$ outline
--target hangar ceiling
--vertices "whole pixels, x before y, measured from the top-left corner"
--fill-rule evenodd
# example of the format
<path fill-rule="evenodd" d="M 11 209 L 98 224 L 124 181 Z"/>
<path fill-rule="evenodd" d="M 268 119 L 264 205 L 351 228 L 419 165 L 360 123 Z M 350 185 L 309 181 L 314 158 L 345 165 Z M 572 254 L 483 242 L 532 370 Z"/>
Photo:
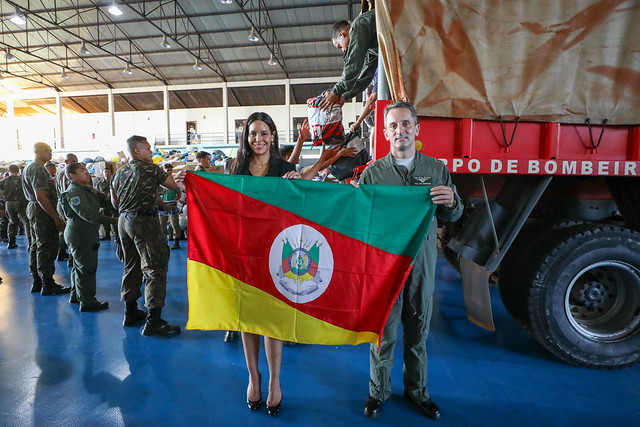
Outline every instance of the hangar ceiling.
<path fill-rule="evenodd" d="M 88 92 L 100 90 L 267 80 L 298 79 L 291 87 L 291 103 L 302 103 L 331 85 L 314 82 L 319 77 L 338 77 L 342 69 L 341 53 L 329 42 L 331 24 L 342 19 L 353 19 L 361 9 L 360 0 L 54 0 L 0 0 L 0 64 L 0 96 L 10 96 L 23 91 L 48 88 L 60 92 Z M 284 103 L 284 86 L 257 86 L 248 88 L 235 87 L 229 88 L 229 105 L 264 105 Z M 187 108 L 222 105 L 222 89 L 170 91 L 171 108 Z M 114 100 L 116 111 L 162 108 L 162 92 L 118 94 Z M 106 112 L 106 95 L 65 97 L 65 108 L 80 112 Z M 47 105 L 30 100 L 15 106 L 17 116 L 22 109 L 47 109 Z M 121 10 L 120 16 L 109 11 L 115 4 Z M 253 30 L 254 42 L 248 38 Z M 0 110 L 7 109 L 2 102 Z"/>

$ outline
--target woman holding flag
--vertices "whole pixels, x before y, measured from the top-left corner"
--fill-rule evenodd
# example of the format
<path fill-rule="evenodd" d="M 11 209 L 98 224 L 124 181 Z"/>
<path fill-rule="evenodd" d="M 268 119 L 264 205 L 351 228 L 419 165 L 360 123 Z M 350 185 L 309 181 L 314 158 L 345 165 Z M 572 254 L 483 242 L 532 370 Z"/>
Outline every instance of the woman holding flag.
<path fill-rule="evenodd" d="M 286 179 L 300 178 L 300 174 L 295 169 L 295 165 L 284 160 L 279 151 L 277 129 L 271 117 L 265 113 L 257 112 L 250 115 L 244 125 L 242 136 L 242 142 L 239 148 L 238 155 L 231 163 L 229 170 L 229 174 L 244 175 L 282 177 Z M 246 363 L 249 373 L 249 383 L 247 391 L 247 404 L 250 410 L 259 409 L 262 404 L 261 393 L 261 375 L 258 369 L 258 360 L 260 345 L 260 336 L 252 333 L 242 332 L 242 339 Z M 269 391 L 266 403 L 269 415 L 275 416 L 281 408 L 282 394 L 280 383 L 280 372 L 282 353 L 282 341 L 277 339 L 265 336 L 264 341 L 265 351 L 269 367 Z"/>

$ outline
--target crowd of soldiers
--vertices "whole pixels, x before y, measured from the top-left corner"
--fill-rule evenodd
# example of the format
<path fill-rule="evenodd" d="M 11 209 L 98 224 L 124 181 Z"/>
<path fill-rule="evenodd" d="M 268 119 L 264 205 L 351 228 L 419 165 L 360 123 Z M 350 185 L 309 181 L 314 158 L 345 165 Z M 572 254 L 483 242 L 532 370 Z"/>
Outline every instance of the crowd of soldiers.
<path fill-rule="evenodd" d="M 174 238 L 173 250 L 178 248 L 181 231 L 177 220 L 176 203 L 180 198 L 181 191 L 171 174 L 171 165 L 161 168 L 153 163 L 149 144 L 144 137 L 133 136 L 126 142 L 131 160 L 114 175 L 108 167 L 103 170 L 103 176 L 95 184 L 85 165 L 72 153 L 67 154 L 64 167 L 60 171 L 52 161 L 52 149 L 47 143 L 39 142 L 34 145 L 34 159 L 21 171 L 17 165 L 10 165 L 7 175 L 0 183 L 0 198 L 5 202 L 0 227 L 0 236 L 9 249 L 17 249 L 16 236 L 22 228 L 27 236 L 29 254 L 29 267 L 32 277 L 31 292 L 46 296 L 69 294 L 69 303 L 78 305 L 81 312 L 99 311 L 109 308 L 108 303 L 96 300 L 96 277 L 100 240 L 113 238 L 118 244 L 118 256 L 124 263 L 122 286 L 122 298 L 125 303 L 124 326 L 138 326 L 144 323 L 143 335 L 169 336 L 180 332 L 180 328 L 166 323 L 160 316 L 166 293 L 166 278 L 169 250 L 166 239 L 167 219 L 171 220 Z M 69 260 L 71 286 L 62 286 L 54 281 L 55 260 Z M 145 284 L 145 304 L 149 311 L 139 310 L 138 303 L 143 283 Z M 158 205 L 169 213 L 158 216 Z"/>

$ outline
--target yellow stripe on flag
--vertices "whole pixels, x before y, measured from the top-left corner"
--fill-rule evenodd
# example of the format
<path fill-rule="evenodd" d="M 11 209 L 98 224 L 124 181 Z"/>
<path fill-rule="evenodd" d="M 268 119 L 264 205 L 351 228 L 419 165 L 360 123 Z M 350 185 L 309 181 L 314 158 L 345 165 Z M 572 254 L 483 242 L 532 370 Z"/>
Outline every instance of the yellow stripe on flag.
<path fill-rule="evenodd" d="M 338 345 L 336 344 L 350 344 L 355 345 L 366 342 L 378 344 L 378 334 L 373 332 L 358 332 L 341 328 L 299 311 L 269 294 L 226 274 L 219 270 L 195 261 L 187 260 L 188 276 L 189 318 L 186 329 L 215 330 L 232 330 L 249 332 L 289 341 L 304 343 Z"/>

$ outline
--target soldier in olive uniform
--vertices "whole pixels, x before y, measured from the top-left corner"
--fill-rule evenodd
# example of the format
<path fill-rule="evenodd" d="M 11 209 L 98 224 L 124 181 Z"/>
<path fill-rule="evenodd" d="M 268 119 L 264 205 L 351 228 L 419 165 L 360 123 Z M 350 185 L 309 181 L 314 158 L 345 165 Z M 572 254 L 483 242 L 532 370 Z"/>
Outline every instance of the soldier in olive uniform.
<path fill-rule="evenodd" d="M 161 317 L 161 311 L 164 306 L 166 294 L 166 281 L 169 256 L 169 249 L 165 234 L 161 231 L 158 216 L 157 196 L 160 184 L 169 189 L 179 189 L 174 179 L 161 168 L 153 163 L 151 147 L 145 137 L 134 135 L 127 140 L 127 146 L 130 156 L 130 161 L 116 172 L 112 181 L 111 197 L 113 206 L 119 210 L 118 231 L 123 253 L 124 268 L 121 293 L 125 306 L 124 326 L 133 326 L 145 320 L 145 312 L 138 309 L 137 301 L 140 297 L 143 275 L 145 280 L 145 305 L 149 309 L 142 335 L 152 335 L 167 336 L 179 333 L 181 327 L 167 324 Z"/>
<path fill-rule="evenodd" d="M 420 129 L 417 115 L 411 104 L 404 102 L 397 102 L 386 107 L 384 111 L 385 124 L 384 135 L 390 143 L 390 153 L 367 167 L 360 178 L 360 184 L 372 184 L 412 186 L 422 185 L 431 186 L 430 193 L 432 202 L 438 206 L 425 240 L 415 260 L 414 266 L 388 316 L 379 348 L 371 344 L 370 355 L 370 371 L 369 396 L 364 403 L 364 414 L 369 417 L 377 417 L 381 412 L 383 402 L 391 396 L 390 372 L 394 361 L 394 351 L 399 323 L 403 323 L 404 363 L 403 371 L 404 395 L 409 401 L 416 405 L 421 413 L 429 419 L 439 419 L 440 410 L 427 391 L 427 361 L 426 344 L 432 311 L 437 253 L 437 218 L 444 221 L 456 221 L 461 216 L 463 208 L 462 202 L 453 189 L 450 175 L 445 165 L 437 159 L 424 155 L 416 150 L 415 141 Z"/>
<path fill-rule="evenodd" d="M 66 190 L 70 182 L 65 173 L 66 167 L 71 164 L 78 163 L 78 159 L 76 155 L 72 153 L 68 153 L 65 158 L 65 167 L 57 172 L 55 181 L 58 197 Z M 64 234 L 60 232 L 59 239 L 59 248 L 57 258 L 58 261 L 68 261 L 68 266 L 74 265 L 67 252 L 67 245 L 64 238 Z"/>
<path fill-rule="evenodd" d="M 103 177 L 95 183 L 95 188 L 105 199 L 104 203 L 100 203 L 100 211 L 106 216 L 115 216 L 115 211 L 112 206 L 110 198 L 112 171 L 108 167 L 103 170 Z M 102 234 L 101 240 L 109 240 L 111 233 L 116 241 L 117 239 L 117 221 L 116 224 L 106 225 L 106 224 L 101 227 L 104 230 L 101 230 Z"/>
<path fill-rule="evenodd" d="M 64 228 L 64 224 L 56 211 L 57 198 L 54 180 L 44 166 L 52 158 L 52 152 L 49 144 L 39 142 L 34 145 L 35 159 L 25 168 L 22 178 L 23 191 L 28 202 L 27 209 L 27 215 L 31 229 L 30 259 L 29 266 L 34 281 L 30 292 L 40 292 L 44 295 L 57 295 L 71 292 L 69 287 L 64 287 L 55 283 L 53 276 L 55 272 L 55 260 L 58 249 L 58 232 Z"/>
<path fill-rule="evenodd" d="M 207 171 L 211 166 L 211 154 L 205 151 L 199 151 L 196 155 L 196 161 L 198 162 L 198 166 L 196 166 L 195 171 Z"/>
<path fill-rule="evenodd" d="M 27 240 L 29 243 L 31 239 L 28 220 L 26 214 L 26 208 L 27 202 L 22 187 L 22 178 L 18 175 L 19 171 L 18 165 L 9 165 L 10 176 L 0 181 L 0 190 L 6 201 L 6 213 L 9 219 L 8 237 L 9 241 L 7 249 L 12 249 L 17 248 L 16 237 L 21 222 L 27 233 Z"/>
<path fill-rule="evenodd" d="M 99 202 L 91 185 L 91 177 L 84 164 L 80 163 L 72 163 L 67 166 L 65 173 L 70 182 L 66 190 L 60 196 L 59 204 L 66 220 L 64 235 L 73 261 L 73 267 L 71 273 L 71 288 L 70 303 L 80 303 L 79 311 L 83 312 L 96 311 L 107 309 L 109 305 L 107 301 L 101 302 L 96 299 L 96 275 L 98 263 L 98 249 L 100 245 L 98 235 L 99 224 L 114 224 L 116 219 L 102 215 L 99 211 Z"/>

